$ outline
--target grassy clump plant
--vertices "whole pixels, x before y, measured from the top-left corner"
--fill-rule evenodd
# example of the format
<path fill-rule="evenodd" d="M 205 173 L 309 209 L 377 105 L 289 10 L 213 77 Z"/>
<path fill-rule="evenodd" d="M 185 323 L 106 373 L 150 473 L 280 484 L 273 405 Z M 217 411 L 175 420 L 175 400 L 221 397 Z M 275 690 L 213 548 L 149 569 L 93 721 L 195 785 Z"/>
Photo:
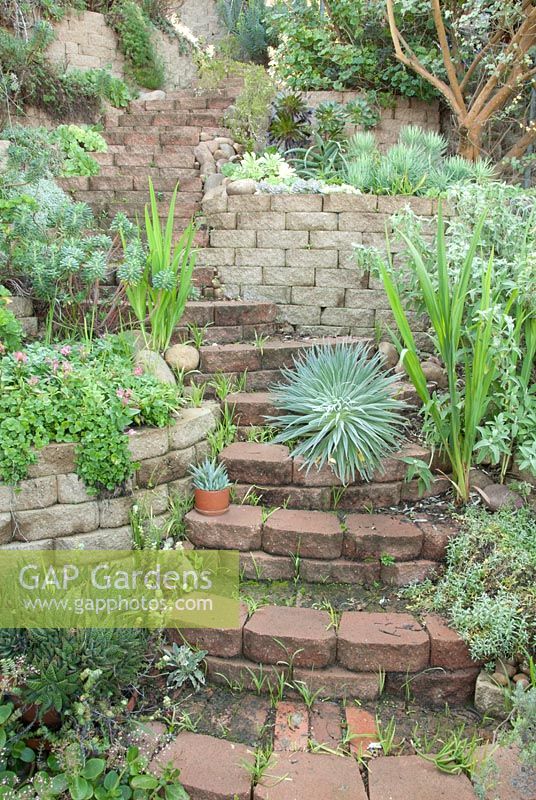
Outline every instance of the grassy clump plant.
<path fill-rule="evenodd" d="M 274 405 L 281 413 L 268 420 L 280 430 L 273 442 L 285 444 L 294 441 L 292 456 L 303 456 L 307 470 L 314 466 L 319 469 L 327 463 L 344 484 L 354 480 L 357 475 L 366 480 L 370 480 L 384 458 L 396 449 L 401 439 L 404 422 L 401 412 L 404 405 L 392 396 L 392 385 L 397 377 L 384 372 L 380 355 L 373 355 L 364 345 L 338 344 L 334 347 L 327 345 L 316 347 L 294 360 L 294 369 L 283 369 L 284 382 L 273 387 Z"/>

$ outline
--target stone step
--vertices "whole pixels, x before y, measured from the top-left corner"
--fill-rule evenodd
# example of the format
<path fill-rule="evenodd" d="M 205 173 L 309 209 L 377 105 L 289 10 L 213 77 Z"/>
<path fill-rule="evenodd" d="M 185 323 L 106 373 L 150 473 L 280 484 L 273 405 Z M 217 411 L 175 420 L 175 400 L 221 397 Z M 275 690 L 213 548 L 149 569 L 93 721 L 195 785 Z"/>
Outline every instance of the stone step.
<path fill-rule="evenodd" d="M 225 514 L 215 517 L 207 517 L 193 510 L 185 516 L 188 539 L 198 548 L 239 550 L 241 554 L 241 567 L 244 577 L 260 580 L 289 579 L 295 576 L 295 558 L 299 557 L 300 578 L 309 582 L 337 582 L 369 585 L 380 580 L 389 585 L 400 586 L 424 579 L 439 569 L 438 561 L 422 557 L 427 537 L 428 523 L 413 523 L 401 515 L 373 514 L 349 514 L 343 521 L 333 512 L 298 510 L 283 508 L 268 509 L 257 506 L 232 504 Z"/>
<path fill-rule="evenodd" d="M 192 800 L 251 800 L 252 778 L 245 766 L 253 764 L 253 751 L 246 746 L 203 734 L 183 732 L 157 755 L 151 764 L 152 769 L 160 773 L 171 762 L 173 767 L 180 770 L 180 781 Z"/>
<path fill-rule="evenodd" d="M 281 753 L 267 773 L 254 788 L 252 800 L 301 800 L 308 798 L 347 800 L 367 800 L 367 796 L 357 761 L 331 754 L 298 752 Z"/>
<path fill-rule="evenodd" d="M 375 699 L 383 687 L 388 693 L 405 696 L 408 692 L 429 704 L 463 703 L 471 698 L 480 664 L 473 662 L 463 640 L 440 619 L 429 616 L 422 625 L 408 613 L 347 611 L 342 613 L 339 624 L 326 612 L 310 608 L 291 606 L 264 606 L 255 611 L 248 619 L 242 608 L 241 629 L 234 634 L 230 631 L 174 631 L 171 636 L 178 642 L 177 636 L 208 651 L 207 668 L 209 677 L 217 682 L 240 683 L 247 689 L 260 677 L 263 691 L 268 691 L 280 675 L 304 682 L 313 691 L 320 690 L 320 696 L 334 698 L 357 696 L 363 699 Z"/>
<path fill-rule="evenodd" d="M 277 413 L 273 403 L 273 398 L 270 392 L 264 392 L 238 393 L 230 394 L 227 398 L 227 403 L 233 410 L 233 415 L 235 423 L 240 426 L 265 426 L 270 424 L 266 418 Z"/>
<path fill-rule="evenodd" d="M 468 777 L 462 774 L 448 774 L 437 769 L 433 763 L 426 761 L 418 756 L 397 756 L 386 758 L 372 759 L 368 766 L 369 800 L 386 800 L 391 797 L 400 800 L 462 800 L 476 800 L 477 796 Z"/>
<path fill-rule="evenodd" d="M 292 368 L 295 358 L 310 349 L 321 344 L 329 344 L 333 346 L 342 342 L 356 342 L 371 341 L 352 337 L 329 337 L 321 339 L 275 340 L 266 342 L 261 345 L 245 344 L 223 345 L 219 348 L 201 348 L 200 372 L 209 374 L 218 372 L 229 373 L 240 373 L 246 371 L 276 371 L 286 367 Z"/>

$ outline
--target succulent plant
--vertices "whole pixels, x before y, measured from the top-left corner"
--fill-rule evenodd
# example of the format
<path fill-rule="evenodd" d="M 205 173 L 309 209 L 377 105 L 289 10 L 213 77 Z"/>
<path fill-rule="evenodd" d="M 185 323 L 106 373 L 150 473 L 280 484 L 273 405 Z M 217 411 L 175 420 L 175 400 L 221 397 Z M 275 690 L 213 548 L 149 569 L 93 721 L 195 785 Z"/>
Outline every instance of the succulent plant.
<path fill-rule="evenodd" d="M 391 386 L 397 377 L 384 371 L 380 354 L 372 356 L 368 348 L 360 344 L 345 343 L 334 346 L 324 345 L 313 348 L 306 354 L 294 360 L 294 369 L 283 369 L 286 382 L 272 387 L 273 403 L 282 414 L 268 418 L 269 423 L 281 429 L 273 442 L 279 443 L 298 442 L 293 448 L 291 456 L 303 456 L 308 471 L 313 465 L 319 469 L 326 464 L 331 465 L 336 475 L 345 483 L 355 479 L 356 473 L 366 480 L 370 480 L 384 458 L 397 448 L 405 422 L 401 414 L 403 404 L 392 396 Z"/>
<path fill-rule="evenodd" d="M 200 465 L 192 465 L 189 470 L 194 488 L 200 489 L 206 491 L 220 491 L 229 487 L 230 483 L 227 471 L 225 464 L 214 461 L 207 458 Z"/>

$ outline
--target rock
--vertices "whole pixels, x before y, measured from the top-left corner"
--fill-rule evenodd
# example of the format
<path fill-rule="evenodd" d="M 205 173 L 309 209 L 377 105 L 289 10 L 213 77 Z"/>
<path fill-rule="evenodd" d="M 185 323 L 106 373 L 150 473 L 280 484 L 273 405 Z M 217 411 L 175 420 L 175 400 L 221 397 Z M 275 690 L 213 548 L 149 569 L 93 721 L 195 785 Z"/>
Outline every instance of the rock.
<path fill-rule="evenodd" d="M 507 687 L 509 684 L 509 676 L 502 671 L 495 671 L 491 677 L 492 681 L 498 686 L 503 687 Z"/>
<path fill-rule="evenodd" d="M 176 344 L 169 348 L 165 353 L 165 362 L 171 367 L 179 371 L 183 370 L 187 372 L 197 369 L 199 364 L 200 356 L 198 350 L 193 346 L 185 344 Z"/>
<path fill-rule="evenodd" d="M 398 352 L 396 348 L 392 343 L 385 341 L 379 343 L 378 348 L 378 352 L 383 356 L 384 362 L 384 366 L 389 369 L 395 368 L 399 361 L 399 356 Z"/>
<path fill-rule="evenodd" d="M 175 384 L 175 378 L 171 370 L 162 357 L 157 352 L 146 349 L 142 349 L 135 355 L 135 362 L 136 366 L 140 366 L 147 372 L 157 378 L 161 382 L 166 383 Z"/>
<path fill-rule="evenodd" d="M 435 383 L 440 388 L 446 388 L 447 384 L 447 377 L 445 372 L 442 367 L 438 364 L 436 360 L 429 359 L 420 363 L 427 382 Z"/>
<path fill-rule="evenodd" d="M 136 100 L 147 102 L 160 101 L 165 100 L 166 96 L 165 92 L 161 90 L 156 90 L 148 92 L 141 92 Z"/>
<path fill-rule="evenodd" d="M 505 675 L 509 678 L 511 678 L 516 674 L 517 670 L 517 666 L 507 661 L 498 660 L 496 664 L 496 672 L 499 672 Z"/>
<path fill-rule="evenodd" d="M 232 139 L 228 137 L 224 137 L 220 136 L 214 139 L 214 143 L 215 142 L 217 146 L 224 145 L 232 146 L 234 151 L 234 144 Z"/>
<path fill-rule="evenodd" d="M 245 195 L 254 194 L 256 190 L 256 182 L 252 179 L 241 179 L 229 182 L 227 186 L 227 195 Z"/>
<path fill-rule="evenodd" d="M 214 162 L 207 161 L 200 166 L 200 175 L 203 177 L 216 173 L 216 165 Z"/>
<path fill-rule="evenodd" d="M 222 184 L 224 177 L 222 174 L 215 173 L 206 176 L 204 184 L 204 189 L 205 193 L 206 193 L 217 187 L 218 187 Z"/>
<path fill-rule="evenodd" d="M 201 141 L 194 149 L 194 155 L 196 159 L 199 163 L 201 165 L 208 163 L 214 162 L 213 156 L 207 143 Z"/>
<path fill-rule="evenodd" d="M 487 714 L 496 718 L 503 719 L 507 717 L 508 713 L 506 708 L 504 688 L 497 685 L 486 671 L 482 670 L 478 676 L 476 683 L 474 705 L 481 714 Z"/>
<path fill-rule="evenodd" d="M 477 489 L 484 489 L 488 486 L 494 482 L 487 474 L 480 470 L 476 469 L 470 469 L 469 480 L 470 488 Z"/>
<path fill-rule="evenodd" d="M 522 498 L 517 494 L 506 486 L 501 484 L 491 483 L 483 489 L 477 489 L 486 507 L 492 511 L 499 511 L 500 509 L 508 507 L 516 509 L 523 507 L 524 503 Z"/>
<path fill-rule="evenodd" d="M 218 148 L 218 152 L 220 152 L 224 158 L 231 159 L 236 155 L 234 148 L 231 143 L 227 142 L 220 142 Z"/>
<path fill-rule="evenodd" d="M 515 684 L 520 684 L 525 689 L 529 688 L 530 683 L 529 678 L 525 674 L 521 672 L 514 675 L 512 679 Z"/>

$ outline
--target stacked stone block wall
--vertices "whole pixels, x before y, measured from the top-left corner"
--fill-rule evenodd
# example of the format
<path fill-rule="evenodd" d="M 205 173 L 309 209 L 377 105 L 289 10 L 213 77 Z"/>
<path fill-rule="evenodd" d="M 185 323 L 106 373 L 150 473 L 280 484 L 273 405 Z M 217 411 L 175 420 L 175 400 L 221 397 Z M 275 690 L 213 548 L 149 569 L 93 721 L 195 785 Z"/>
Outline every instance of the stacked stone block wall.
<path fill-rule="evenodd" d="M 189 466 L 208 456 L 207 434 L 215 427 L 219 412 L 217 405 L 207 404 L 202 407 L 183 410 L 172 425 L 164 428 L 137 428 L 129 439 L 131 456 L 138 466 L 129 486 L 119 495 L 105 498 L 91 495 L 75 472 L 76 445 L 72 443 L 56 443 L 45 446 L 39 453 L 37 461 L 30 467 L 28 478 L 15 487 L 0 482 L 0 549 L 74 549 L 82 547 L 88 549 L 131 549 L 132 535 L 129 520 L 132 507 L 135 503 L 150 510 L 156 522 L 165 518 L 170 496 L 174 493 L 184 493 L 190 489 L 188 474 Z"/>
<path fill-rule="evenodd" d="M 108 68 L 118 77 L 125 77 L 125 59 L 119 48 L 117 38 L 112 28 L 108 26 L 104 14 L 88 11 L 83 12 L 70 12 L 55 27 L 55 38 L 48 50 L 49 57 L 54 61 L 75 69 Z M 154 36 L 155 44 L 165 66 L 166 79 L 164 88 L 170 90 L 188 88 L 195 82 L 197 71 L 187 46 L 155 29 Z M 221 38 L 224 32 L 219 17 L 215 0 L 186 0 L 175 12 L 195 36 L 206 42 L 211 42 Z"/>
<path fill-rule="evenodd" d="M 379 123 L 372 130 L 375 136 L 379 149 L 383 151 L 396 142 L 402 128 L 409 125 L 415 125 L 427 130 L 440 131 L 440 111 L 438 102 L 428 102 L 412 98 L 396 97 L 391 105 L 381 109 Z M 305 93 L 306 102 L 314 108 L 323 102 L 336 102 L 344 104 L 357 98 L 360 93 L 355 91 L 319 91 Z M 347 133 L 351 133 L 360 128 L 356 126 L 348 126 Z"/>
<path fill-rule="evenodd" d="M 408 207 L 431 222 L 437 209 L 436 201 L 424 197 L 358 195 L 337 193 L 329 195 L 275 195 L 217 196 L 204 200 L 203 209 L 210 232 L 210 247 L 198 254 L 198 264 L 217 268 L 228 296 L 251 300 L 269 301 L 278 304 L 278 321 L 290 324 L 298 333 L 311 336 L 342 335 L 366 336 L 375 335 L 393 322 L 387 297 L 379 280 L 356 265 L 354 244 L 386 248 L 386 228 L 391 229 L 391 215 Z M 426 320 L 412 313 L 411 320 L 420 345 L 426 345 Z M 395 260 L 402 246 L 391 239 L 390 246 Z"/>

